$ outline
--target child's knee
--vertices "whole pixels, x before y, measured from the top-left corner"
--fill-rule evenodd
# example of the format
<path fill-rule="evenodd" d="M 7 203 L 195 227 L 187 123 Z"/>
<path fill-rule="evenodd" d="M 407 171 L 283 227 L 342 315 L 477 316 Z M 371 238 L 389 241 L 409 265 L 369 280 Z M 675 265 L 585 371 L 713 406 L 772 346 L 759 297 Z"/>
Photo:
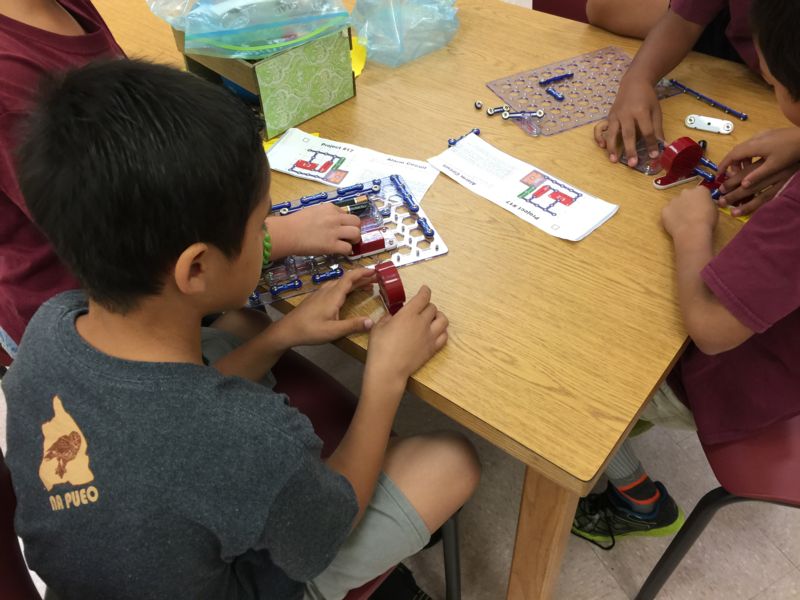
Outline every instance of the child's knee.
<path fill-rule="evenodd" d="M 476 450 L 472 444 L 464 435 L 454 432 L 439 432 L 426 437 L 430 437 L 430 463 L 435 466 L 444 485 L 455 493 L 463 496 L 464 503 L 473 494 L 479 483 L 481 471 L 480 461 Z"/>

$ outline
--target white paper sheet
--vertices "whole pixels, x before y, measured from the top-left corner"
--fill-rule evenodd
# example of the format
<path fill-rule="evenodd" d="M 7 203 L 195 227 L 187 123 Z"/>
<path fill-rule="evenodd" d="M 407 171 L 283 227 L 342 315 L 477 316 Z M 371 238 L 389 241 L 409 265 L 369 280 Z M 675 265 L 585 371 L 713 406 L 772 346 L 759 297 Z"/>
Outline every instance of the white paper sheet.
<path fill-rule="evenodd" d="M 313 136 L 295 128 L 290 128 L 267 153 L 272 169 L 298 177 L 312 180 L 338 187 L 342 187 L 388 176 L 397 173 L 402 176 L 417 202 L 421 200 L 438 175 L 438 171 L 426 162 L 389 155 L 366 148 Z"/>
<path fill-rule="evenodd" d="M 572 241 L 580 241 L 616 213 L 618 206 L 601 200 L 573 187 L 543 171 L 498 150 L 471 132 L 454 146 L 427 161 L 443 173 L 467 188 L 509 211 L 540 229 L 553 236 Z"/>

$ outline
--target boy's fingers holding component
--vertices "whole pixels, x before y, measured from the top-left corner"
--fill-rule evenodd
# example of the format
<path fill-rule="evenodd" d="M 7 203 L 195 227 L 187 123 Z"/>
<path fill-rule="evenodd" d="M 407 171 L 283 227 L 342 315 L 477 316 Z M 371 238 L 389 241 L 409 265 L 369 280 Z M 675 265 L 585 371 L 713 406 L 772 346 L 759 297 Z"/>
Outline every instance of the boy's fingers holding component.
<path fill-rule="evenodd" d="M 435 318 L 438 311 L 436 305 L 431 302 L 426 305 L 419 315 L 425 320 L 432 323 Z"/>
<path fill-rule="evenodd" d="M 337 282 L 341 289 L 346 295 L 355 289 L 363 287 L 372 283 L 376 280 L 376 275 L 374 269 L 363 268 L 347 269 L 342 278 Z"/>
<path fill-rule="evenodd" d="M 357 333 L 367 332 L 374 326 L 374 322 L 368 317 L 359 316 L 361 317 L 355 317 L 330 321 L 328 324 L 329 335 L 330 339 L 339 339 Z"/>
<path fill-rule="evenodd" d="M 338 222 L 340 227 L 344 228 L 353 229 L 351 228 L 357 229 L 360 233 L 360 228 L 361 220 L 359 216 L 354 214 L 350 214 L 346 212 L 344 208 L 340 208 L 337 217 Z"/>
<path fill-rule="evenodd" d="M 449 325 L 449 320 L 443 312 L 437 310 L 432 321 L 431 325 L 431 329 L 434 335 L 438 336 L 446 332 Z"/>
<path fill-rule="evenodd" d="M 336 254 L 344 256 L 349 256 L 352 252 L 352 243 L 343 239 L 342 240 L 340 235 L 339 238 L 333 243 L 332 248 L 333 251 L 332 254 Z"/>
<path fill-rule="evenodd" d="M 657 102 L 653 107 L 652 116 L 652 121 L 654 126 L 655 138 L 655 147 L 650 149 L 649 154 L 651 158 L 656 158 L 660 153 L 658 145 L 659 142 L 665 140 L 665 135 L 663 129 L 663 118 L 660 103 Z M 653 150 L 655 150 L 655 154 L 653 154 Z"/>
<path fill-rule="evenodd" d="M 348 217 L 355 217 L 357 222 L 353 224 L 349 222 L 341 224 L 338 230 L 338 238 L 341 240 L 345 240 L 352 243 L 358 243 L 361 239 L 360 219 L 354 215 L 345 215 Z"/>
<path fill-rule="evenodd" d="M 607 145 L 605 135 L 608 129 L 608 120 L 603 120 L 594 125 L 593 132 L 594 140 L 597 146 L 601 148 L 606 148 Z"/>
<path fill-rule="evenodd" d="M 731 214 L 736 217 L 742 216 L 746 216 L 753 213 L 775 196 L 778 190 L 778 186 L 773 186 L 758 194 L 748 201 L 735 206 L 731 206 L 730 209 Z"/>
<path fill-rule="evenodd" d="M 410 312 L 417 314 L 421 313 L 430 303 L 431 295 L 431 290 L 427 285 L 423 285 L 412 299 L 405 304 L 404 309 L 408 308 Z"/>
<path fill-rule="evenodd" d="M 621 128 L 624 150 L 625 155 L 627 158 L 627 165 L 630 167 L 635 167 L 638 163 L 638 154 L 636 148 L 636 137 L 637 126 L 635 121 L 631 120 L 627 120 L 622 123 Z"/>
<path fill-rule="evenodd" d="M 644 139 L 647 152 L 650 158 L 657 158 L 659 153 L 658 146 L 658 138 L 655 131 L 653 123 L 651 119 L 640 121 L 639 129 L 643 139 Z"/>
<path fill-rule="evenodd" d="M 441 350 L 446 344 L 449 338 L 448 334 L 446 331 L 436 338 L 435 347 L 437 351 Z"/>
<path fill-rule="evenodd" d="M 619 158 L 621 149 L 621 145 L 619 123 L 616 119 L 610 119 L 605 134 L 605 139 L 606 143 L 605 147 L 608 153 L 609 160 L 612 162 L 617 162 Z"/>

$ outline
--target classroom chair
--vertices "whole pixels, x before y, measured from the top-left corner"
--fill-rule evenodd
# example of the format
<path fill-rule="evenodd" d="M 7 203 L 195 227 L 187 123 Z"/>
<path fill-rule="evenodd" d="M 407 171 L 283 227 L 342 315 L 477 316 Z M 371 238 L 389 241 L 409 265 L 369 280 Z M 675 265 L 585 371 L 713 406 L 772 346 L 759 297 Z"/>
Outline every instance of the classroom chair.
<path fill-rule="evenodd" d="M 800 467 L 800 415 L 772 425 L 752 437 L 727 444 L 702 446 L 711 467 L 721 486 L 707 493 L 700 501 L 650 574 L 637 595 L 635 600 L 652 600 L 675 569 L 717 511 L 724 506 L 732 503 L 751 500 L 800 507 L 800 479 L 797 475 Z"/>
<path fill-rule="evenodd" d="M 14 528 L 14 514 L 16 506 L 16 501 L 12 486 L 10 473 L 0 450 L 0 598 L 7 600 L 41 600 L 37 590 L 34 585 L 22 554 Z"/>
<path fill-rule="evenodd" d="M 554 15 L 581 22 L 588 23 L 586 12 L 586 8 L 587 0 L 532 0 L 532 9 Z"/>

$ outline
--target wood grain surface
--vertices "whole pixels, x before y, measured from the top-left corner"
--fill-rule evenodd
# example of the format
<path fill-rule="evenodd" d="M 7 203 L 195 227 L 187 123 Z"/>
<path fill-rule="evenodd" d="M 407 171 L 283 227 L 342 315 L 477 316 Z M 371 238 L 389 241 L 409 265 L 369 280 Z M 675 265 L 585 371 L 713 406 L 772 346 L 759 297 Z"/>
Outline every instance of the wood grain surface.
<path fill-rule="evenodd" d="M 447 139 L 479 126 L 485 141 L 596 196 L 620 205 L 619 213 L 584 240 L 575 244 L 553 238 L 440 175 L 422 202 L 451 250 L 447 256 L 405 268 L 401 272 L 408 294 L 427 283 L 433 290 L 433 300 L 451 319 L 449 345 L 412 378 L 410 390 L 566 489 L 579 494 L 588 490 L 643 405 L 678 356 L 686 338 L 677 307 L 671 242 L 660 226 L 660 210 L 677 191 L 656 191 L 648 177 L 609 162 L 592 142 L 590 125 L 549 137 L 530 138 L 512 124 L 473 109 L 476 98 L 489 105 L 497 99 L 485 88 L 485 82 L 613 44 L 633 55 L 640 44 L 585 25 L 492 0 L 460 0 L 460 31 L 447 47 L 395 70 L 370 63 L 357 81 L 357 97 L 300 126 L 323 136 L 402 156 L 425 159 L 446 149 Z M 718 162 L 729 148 L 763 129 L 786 125 L 767 86 L 742 66 L 693 53 L 673 74 L 684 83 L 750 115 L 748 122 L 736 121 L 732 136 L 708 134 L 710 158 Z M 180 61 L 168 28 L 148 12 L 145 2 L 95 1 L 121 45 L 131 54 L 174 63 Z M 691 113 L 719 117 L 723 114 L 684 95 L 662 102 L 667 140 L 682 136 L 702 137 L 682 124 Z M 320 185 L 274 173 L 272 195 L 277 203 L 322 189 Z M 375 313 L 379 301 L 360 293 L 348 303 L 348 312 Z M 721 215 L 717 238 L 720 244 L 734 234 L 740 223 Z M 339 344 L 363 359 L 368 338 L 362 334 Z"/>

